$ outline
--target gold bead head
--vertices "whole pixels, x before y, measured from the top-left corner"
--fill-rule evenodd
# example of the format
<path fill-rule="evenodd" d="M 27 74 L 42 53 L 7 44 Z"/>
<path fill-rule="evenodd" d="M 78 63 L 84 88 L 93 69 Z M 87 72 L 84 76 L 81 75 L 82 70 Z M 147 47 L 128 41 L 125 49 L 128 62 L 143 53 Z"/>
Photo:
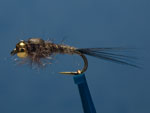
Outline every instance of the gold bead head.
<path fill-rule="evenodd" d="M 16 46 L 17 50 L 17 56 L 20 58 L 25 58 L 29 55 L 28 54 L 26 47 L 26 43 L 23 41 L 19 42 Z"/>
<path fill-rule="evenodd" d="M 17 52 L 17 56 L 20 58 L 25 58 L 29 55 L 28 54 L 25 48 L 19 48 L 20 50 L 21 51 Z"/>

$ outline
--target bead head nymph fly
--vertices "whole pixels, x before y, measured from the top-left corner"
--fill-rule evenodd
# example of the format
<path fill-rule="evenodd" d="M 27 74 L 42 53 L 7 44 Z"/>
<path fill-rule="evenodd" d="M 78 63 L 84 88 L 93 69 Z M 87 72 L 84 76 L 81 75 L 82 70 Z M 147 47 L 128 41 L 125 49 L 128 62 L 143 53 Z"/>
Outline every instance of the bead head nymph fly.
<path fill-rule="evenodd" d="M 84 67 L 74 72 L 59 72 L 62 74 L 77 75 L 83 73 L 87 70 L 88 66 L 88 61 L 85 55 L 87 55 L 99 58 L 100 59 L 111 61 L 117 63 L 128 65 L 134 67 L 139 67 L 136 65 L 131 63 L 133 59 L 135 59 L 134 57 L 126 56 L 128 55 L 117 54 L 114 52 L 118 51 L 122 51 L 125 49 L 123 48 L 77 48 L 75 47 L 62 44 L 56 44 L 50 41 L 46 41 L 40 38 L 30 38 L 26 41 L 22 40 L 18 43 L 17 43 L 15 48 L 11 51 L 11 55 L 13 55 L 17 54 L 17 56 L 21 59 L 28 59 L 33 63 L 40 65 L 43 64 L 42 61 L 42 59 L 47 59 L 47 58 L 57 54 L 67 54 L 71 55 L 76 54 L 80 56 L 83 59 L 84 63 Z"/>

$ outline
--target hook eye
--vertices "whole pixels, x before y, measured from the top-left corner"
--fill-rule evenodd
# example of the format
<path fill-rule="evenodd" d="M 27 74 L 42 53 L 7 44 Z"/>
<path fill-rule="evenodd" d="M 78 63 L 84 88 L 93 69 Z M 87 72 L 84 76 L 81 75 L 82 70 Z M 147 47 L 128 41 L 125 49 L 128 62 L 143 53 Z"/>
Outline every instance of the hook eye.
<path fill-rule="evenodd" d="M 12 56 L 16 54 L 17 52 L 16 48 L 13 50 L 12 50 L 10 54 L 12 55 Z"/>

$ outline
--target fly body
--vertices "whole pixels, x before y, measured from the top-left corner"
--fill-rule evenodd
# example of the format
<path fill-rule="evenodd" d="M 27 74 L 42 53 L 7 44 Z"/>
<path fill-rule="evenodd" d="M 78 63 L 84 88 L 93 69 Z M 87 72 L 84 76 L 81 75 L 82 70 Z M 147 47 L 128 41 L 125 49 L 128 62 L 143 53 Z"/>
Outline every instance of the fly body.
<path fill-rule="evenodd" d="M 81 56 L 84 62 L 84 66 L 83 69 L 75 71 L 76 72 L 59 72 L 62 74 L 66 74 L 75 75 L 83 73 L 87 70 L 88 65 L 88 61 L 85 55 L 93 56 L 98 58 L 110 61 L 117 63 L 128 65 L 134 67 L 138 67 L 138 66 L 133 64 L 129 62 L 131 60 L 135 58 L 124 55 L 117 54 L 113 53 L 113 51 L 117 51 L 124 50 L 124 48 L 80 48 L 76 48 L 71 46 L 60 44 L 56 44 L 49 41 L 44 41 L 43 39 L 39 38 L 31 38 L 26 41 L 22 40 L 18 43 L 16 45 L 15 49 L 11 51 L 11 55 L 13 55 L 17 54 L 18 57 L 24 59 L 24 58 L 28 58 L 32 63 L 41 64 L 43 64 L 42 63 L 41 59 L 45 59 L 55 54 L 71 54 L 69 55 L 77 54 Z"/>

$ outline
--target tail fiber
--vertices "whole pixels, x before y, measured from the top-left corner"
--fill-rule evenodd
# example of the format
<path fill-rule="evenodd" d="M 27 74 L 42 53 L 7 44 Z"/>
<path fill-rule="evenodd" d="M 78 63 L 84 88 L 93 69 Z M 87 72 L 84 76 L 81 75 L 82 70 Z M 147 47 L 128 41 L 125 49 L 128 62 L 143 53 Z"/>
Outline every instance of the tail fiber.
<path fill-rule="evenodd" d="M 123 52 L 123 50 L 128 50 L 125 48 L 80 48 L 82 49 L 78 49 L 76 50 L 84 54 L 95 57 L 101 59 L 117 63 L 126 65 L 131 66 L 137 68 L 141 68 L 135 64 L 131 63 L 136 59 L 138 58 L 134 57 L 133 57 L 120 54 L 116 54 L 115 52 Z"/>

